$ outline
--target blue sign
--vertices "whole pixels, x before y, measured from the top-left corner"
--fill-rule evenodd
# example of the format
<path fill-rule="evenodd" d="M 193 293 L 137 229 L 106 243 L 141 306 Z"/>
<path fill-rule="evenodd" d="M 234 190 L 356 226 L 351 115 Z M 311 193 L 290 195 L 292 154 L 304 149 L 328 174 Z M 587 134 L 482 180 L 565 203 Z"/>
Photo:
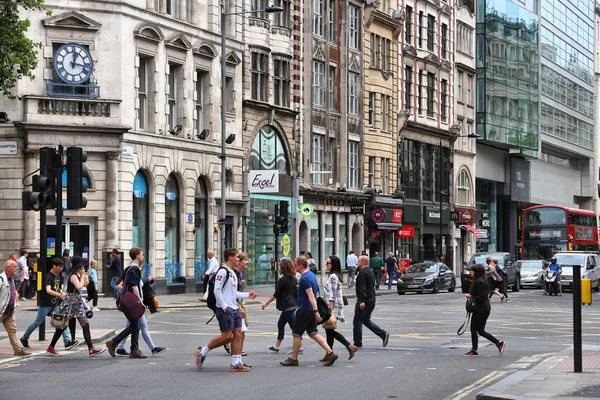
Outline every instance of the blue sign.
<path fill-rule="evenodd" d="M 187 220 L 188 224 L 193 224 L 194 220 L 194 214 L 190 212 L 187 216 Z"/>
<path fill-rule="evenodd" d="M 176 200 L 177 196 L 176 193 L 171 192 L 167 192 L 166 195 L 166 199 L 171 201 Z"/>

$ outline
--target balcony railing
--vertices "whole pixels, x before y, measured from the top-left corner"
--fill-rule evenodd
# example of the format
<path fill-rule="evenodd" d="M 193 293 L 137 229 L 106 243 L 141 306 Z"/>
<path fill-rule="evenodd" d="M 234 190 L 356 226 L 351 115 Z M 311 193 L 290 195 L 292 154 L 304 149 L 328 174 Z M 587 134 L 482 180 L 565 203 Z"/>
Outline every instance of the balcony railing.
<path fill-rule="evenodd" d="M 64 124 L 68 123 L 79 124 L 87 124 L 92 125 L 100 123 L 109 125 L 111 124 L 118 124 L 120 116 L 119 109 L 121 100 L 107 99 L 65 98 L 60 98 L 48 96 L 23 96 L 24 100 L 24 121 L 36 123 L 52 123 Z"/>

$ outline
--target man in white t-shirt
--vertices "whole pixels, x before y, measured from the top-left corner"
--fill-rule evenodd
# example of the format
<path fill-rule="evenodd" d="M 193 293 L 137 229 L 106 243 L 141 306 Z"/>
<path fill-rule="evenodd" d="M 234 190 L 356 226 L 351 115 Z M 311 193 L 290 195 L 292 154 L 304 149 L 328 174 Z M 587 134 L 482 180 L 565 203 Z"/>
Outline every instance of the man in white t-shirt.
<path fill-rule="evenodd" d="M 348 274 L 348 288 L 350 288 L 354 287 L 354 277 L 356 273 L 356 268 L 358 263 L 358 259 L 356 255 L 354 250 L 351 250 L 349 255 L 347 257 L 346 263 Z"/>
<path fill-rule="evenodd" d="M 207 264 L 207 268 L 205 272 L 202 276 L 204 291 L 205 293 L 208 287 L 208 281 L 211 275 L 217 272 L 217 271 L 219 267 L 219 263 L 215 256 L 214 252 L 210 250 L 207 254 L 208 261 Z"/>
<path fill-rule="evenodd" d="M 25 297 L 30 286 L 29 277 L 29 268 L 27 262 L 28 250 L 23 247 L 20 251 L 20 257 L 17 262 L 17 268 L 20 282 L 18 286 L 19 300 L 24 302 L 26 299 Z"/>

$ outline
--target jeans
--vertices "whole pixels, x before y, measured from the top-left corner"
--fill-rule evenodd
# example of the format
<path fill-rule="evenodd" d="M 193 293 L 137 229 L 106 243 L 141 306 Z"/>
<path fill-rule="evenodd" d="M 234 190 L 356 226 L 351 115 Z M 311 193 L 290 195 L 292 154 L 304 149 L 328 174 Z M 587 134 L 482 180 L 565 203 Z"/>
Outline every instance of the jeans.
<path fill-rule="evenodd" d="M 123 331 L 122 331 L 116 336 L 111 341 L 118 344 L 130 335 L 131 335 L 131 348 L 130 346 L 131 351 L 139 351 L 139 333 L 140 329 L 137 320 L 129 320 L 128 318 L 128 323 Z"/>
<path fill-rule="evenodd" d="M 485 326 L 490 314 L 491 309 L 489 305 L 486 307 L 479 307 L 472 315 L 470 330 L 471 332 L 472 346 L 472 350 L 478 351 L 478 334 L 490 341 L 496 345 L 499 345 L 499 340 L 490 334 L 485 331 Z"/>
<path fill-rule="evenodd" d="M 375 277 L 375 289 L 379 289 L 380 281 L 381 281 L 382 273 L 381 269 L 373 269 L 373 270 Z"/>
<path fill-rule="evenodd" d="M 278 325 L 278 331 L 277 340 L 284 340 L 285 325 L 288 324 L 291 330 L 293 331 L 295 320 L 295 310 L 285 311 L 281 312 L 278 322 L 277 327 Z"/>
<path fill-rule="evenodd" d="M 143 338 L 150 350 L 152 350 L 156 347 L 153 342 L 149 332 L 147 321 L 144 314 L 138 321 L 138 326 L 141 331 Z M 126 337 L 119 343 L 118 348 L 123 350 L 126 343 L 127 339 Z M 128 321 L 126 327 L 126 328 L 130 326 L 132 322 Z"/>
<path fill-rule="evenodd" d="M 121 291 L 117 289 L 117 288 L 119 281 L 119 277 L 115 276 L 111 278 L 111 286 L 114 292 L 114 298 L 119 298 Z"/>
<path fill-rule="evenodd" d="M 349 266 L 347 267 L 348 275 L 348 288 L 350 288 L 354 287 L 355 282 L 354 281 L 354 277 L 356 273 L 356 267 L 354 266 Z"/>
<path fill-rule="evenodd" d="M 390 273 L 388 273 L 388 289 L 392 289 L 393 280 L 396 278 L 396 272 L 395 270 Z"/>
<path fill-rule="evenodd" d="M 30 325 L 25 332 L 22 337 L 24 340 L 28 340 L 35 329 L 39 327 L 44 322 L 47 315 L 54 310 L 54 306 L 45 306 L 43 307 L 39 307 L 39 309 L 35 319 Z M 63 339 L 65 344 L 70 342 L 70 338 L 69 334 L 66 329 L 63 333 Z"/>
<path fill-rule="evenodd" d="M 362 328 L 363 324 L 375 334 L 383 340 L 387 332 L 371 321 L 371 316 L 373 311 L 375 307 L 375 302 L 364 302 L 365 306 L 362 311 L 358 302 L 357 302 L 355 306 L 355 312 L 353 322 L 353 341 L 355 346 L 362 347 Z"/>
<path fill-rule="evenodd" d="M 27 292 L 28 291 L 30 286 L 30 282 L 29 279 L 24 279 L 20 286 L 18 293 L 19 293 L 20 298 L 26 298 Z"/>

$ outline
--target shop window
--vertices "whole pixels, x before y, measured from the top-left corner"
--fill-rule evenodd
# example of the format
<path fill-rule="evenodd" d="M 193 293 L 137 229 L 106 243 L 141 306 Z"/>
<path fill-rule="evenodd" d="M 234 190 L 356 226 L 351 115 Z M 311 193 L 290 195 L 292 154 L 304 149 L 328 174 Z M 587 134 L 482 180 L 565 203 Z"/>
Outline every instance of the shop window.
<path fill-rule="evenodd" d="M 138 171 L 134 179 L 132 193 L 133 198 L 132 217 L 132 246 L 142 248 L 147 254 L 149 247 L 149 196 L 148 183 L 144 174 L 142 171 Z"/>
<path fill-rule="evenodd" d="M 319 262 L 320 257 L 320 253 L 319 249 L 320 245 L 319 213 L 314 212 L 311 218 L 310 223 L 310 251 L 314 260 L 318 270 L 321 270 L 321 266 Z"/>
<path fill-rule="evenodd" d="M 348 255 L 347 250 L 347 244 L 348 240 L 347 235 L 347 218 L 348 218 L 346 214 L 339 214 L 338 219 L 339 232 L 339 236 L 337 240 L 338 246 L 338 255 L 343 265 L 345 265 L 346 257 Z"/>
<path fill-rule="evenodd" d="M 194 264 L 195 274 L 197 281 L 201 277 L 206 269 L 207 240 L 209 233 L 207 223 L 207 192 L 206 187 L 200 178 L 197 182 L 195 191 L 194 206 L 195 215 L 194 216 Z"/>
<path fill-rule="evenodd" d="M 334 236 L 333 213 L 326 213 L 325 216 L 325 258 L 326 258 L 332 255 L 334 251 L 334 242 L 335 238 Z"/>
<path fill-rule="evenodd" d="M 165 236 L 164 240 L 165 260 L 165 271 L 167 283 L 171 283 L 173 279 L 181 274 L 181 265 L 179 262 L 179 250 L 180 246 L 179 229 L 179 218 L 180 214 L 179 199 L 179 188 L 175 176 L 171 174 L 167 180 L 165 196 Z"/>

